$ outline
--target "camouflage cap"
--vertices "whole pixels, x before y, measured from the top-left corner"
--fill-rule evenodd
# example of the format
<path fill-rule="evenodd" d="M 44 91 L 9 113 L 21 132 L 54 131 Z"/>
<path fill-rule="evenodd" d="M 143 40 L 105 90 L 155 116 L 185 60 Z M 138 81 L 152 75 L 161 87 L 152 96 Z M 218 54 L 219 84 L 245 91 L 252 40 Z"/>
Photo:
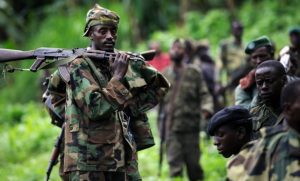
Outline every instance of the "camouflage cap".
<path fill-rule="evenodd" d="M 262 36 L 248 43 L 245 49 L 245 53 L 247 54 L 251 54 L 252 53 L 257 49 L 261 47 L 268 46 L 274 47 L 273 46 L 273 45 L 270 39 L 266 36 Z"/>
<path fill-rule="evenodd" d="M 296 27 L 291 27 L 289 30 L 289 35 L 294 34 L 300 34 L 300 26 L 294 26 Z"/>
<path fill-rule="evenodd" d="M 119 21 L 119 16 L 114 12 L 102 7 L 98 4 L 95 4 L 94 7 L 87 12 L 86 23 L 83 36 L 88 36 L 89 29 L 93 26 L 101 24 L 110 25 L 116 26 L 117 28 Z"/>
<path fill-rule="evenodd" d="M 251 116 L 248 110 L 240 106 L 233 106 L 231 107 L 225 108 L 216 113 L 210 120 L 208 124 L 207 131 L 209 135 L 213 136 L 216 129 L 225 124 L 232 123 L 238 124 L 245 123 L 251 123 Z"/>

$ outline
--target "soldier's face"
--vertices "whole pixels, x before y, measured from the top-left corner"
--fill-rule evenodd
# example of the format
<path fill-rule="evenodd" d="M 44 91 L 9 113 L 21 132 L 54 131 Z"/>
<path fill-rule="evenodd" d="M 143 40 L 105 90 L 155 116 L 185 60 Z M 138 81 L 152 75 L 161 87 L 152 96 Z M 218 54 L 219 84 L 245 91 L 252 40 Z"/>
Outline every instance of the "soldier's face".
<path fill-rule="evenodd" d="M 232 32 L 233 36 L 238 37 L 238 38 L 242 37 L 243 33 L 243 26 L 242 26 L 239 24 L 236 23 L 232 25 Z"/>
<path fill-rule="evenodd" d="M 114 49 L 115 44 L 117 37 L 117 27 L 110 25 L 97 25 L 93 27 L 92 27 L 90 31 L 90 36 L 89 36 L 92 42 L 92 46 L 97 50 L 100 50 L 112 52 Z"/>
<path fill-rule="evenodd" d="M 275 99 L 279 99 L 280 97 L 281 90 L 283 87 L 285 83 L 285 76 L 280 75 L 273 67 L 262 67 L 258 69 L 257 69 L 255 74 L 256 84 L 258 89 L 258 93 L 262 99 L 264 101 L 268 102 Z"/>
<path fill-rule="evenodd" d="M 235 130 L 229 126 L 227 125 L 223 125 L 216 129 L 214 136 L 214 145 L 216 145 L 219 152 L 219 154 L 221 154 L 226 158 L 227 158 L 234 154 L 237 154 L 240 150 L 244 143 L 242 143 L 243 138 L 242 140 L 237 130 Z"/>
<path fill-rule="evenodd" d="M 184 56 L 185 51 L 183 45 L 182 47 L 181 43 L 177 42 L 175 42 L 172 46 L 170 50 L 170 54 L 171 60 L 175 62 L 176 63 L 180 63 L 182 60 Z"/>
<path fill-rule="evenodd" d="M 291 44 L 295 47 L 300 48 L 300 34 L 296 33 L 292 33 L 290 36 L 290 40 Z"/>
<path fill-rule="evenodd" d="M 263 62 L 267 60 L 273 59 L 272 55 L 269 53 L 267 48 L 265 47 L 261 47 L 257 49 L 251 54 L 250 58 L 251 56 L 251 63 L 252 63 L 254 67 L 256 67 Z"/>
<path fill-rule="evenodd" d="M 297 96 L 296 100 L 292 103 L 285 105 L 284 106 L 284 113 L 287 123 L 300 134 L 300 96 Z"/>

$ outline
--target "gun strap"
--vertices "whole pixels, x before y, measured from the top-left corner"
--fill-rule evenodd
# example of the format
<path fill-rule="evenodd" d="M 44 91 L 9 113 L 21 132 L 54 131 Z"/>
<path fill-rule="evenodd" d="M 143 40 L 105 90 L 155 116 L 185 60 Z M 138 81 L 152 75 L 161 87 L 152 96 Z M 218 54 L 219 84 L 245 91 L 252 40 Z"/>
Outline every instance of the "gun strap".
<path fill-rule="evenodd" d="M 70 82 L 70 73 L 68 67 L 69 66 L 64 65 L 66 66 L 59 66 L 58 69 L 59 74 L 63 81 L 67 84 Z"/>
<path fill-rule="evenodd" d="M 99 72 L 94 64 L 90 59 L 87 58 L 85 59 L 92 71 L 92 72 L 96 78 L 101 88 L 105 88 L 107 84 L 107 82 L 105 78 L 101 73 L 102 72 Z"/>

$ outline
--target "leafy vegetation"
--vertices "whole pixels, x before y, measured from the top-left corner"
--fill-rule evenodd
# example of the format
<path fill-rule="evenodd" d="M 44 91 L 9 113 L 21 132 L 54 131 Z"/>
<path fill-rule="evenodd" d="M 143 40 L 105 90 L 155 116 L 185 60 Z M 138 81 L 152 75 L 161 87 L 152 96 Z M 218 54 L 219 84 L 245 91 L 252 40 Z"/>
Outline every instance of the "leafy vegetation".
<path fill-rule="evenodd" d="M 167 0 L 161 1 L 155 0 L 145 3 L 138 0 L 106 0 L 99 2 L 104 6 L 117 12 L 121 18 L 118 34 L 118 41 L 117 48 L 132 51 L 141 51 L 146 50 L 149 41 L 156 40 L 161 42 L 164 51 L 168 51 L 170 44 L 176 37 L 180 37 L 198 40 L 206 39 L 210 42 L 211 54 L 217 62 L 219 44 L 220 40 L 229 37 L 230 31 L 229 21 L 234 17 L 240 20 L 245 25 L 244 42 L 263 35 L 267 35 L 277 44 L 277 53 L 280 48 L 289 43 L 287 32 L 290 26 L 300 25 L 300 13 L 297 9 L 300 5 L 300 1 L 294 0 L 288 0 L 279 1 L 265 0 L 261 1 L 255 0 L 227 1 L 217 0 Z M 4 180 L 39 180 L 43 179 L 54 140 L 59 133 L 59 129 L 50 125 L 50 121 L 40 102 L 42 93 L 41 84 L 44 72 L 33 73 L 29 72 L 15 72 L 12 74 L 6 73 L 0 77 L 0 154 L 0 178 Z M 0 44 L 2 48 L 15 48 L 25 50 L 34 49 L 40 47 L 59 47 L 68 48 L 88 46 L 89 40 L 82 36 L 86 12 L 92 5 L 91 1 L 83 0 L 70 0 L 66 1 L 56 0 L 30 0 L 22 3 L 16 0 L 7 1 L 3 0 L 0 4 Z M 205 171 L 206 180 L 222 180 L 225 175 L 225 160 L 219 156 L 209 139 L 202 134 L 200 143 L 202 151 L 201 162 Z M 140 170 L 144 180 L 168 180 L 168 168 L 165 160 L 161 178 L 157 178 L 158 156 L 158 143 L 155 147 L 139 152 Z M 12 64 L 19 67 L 29 67 L 33 61 L 23 61 Z M 152 127 L 156 136 L 155 112 L 150 113 Z M 56 167 L 52 176 L 52 180 L 59 180 Z M 235 2 L 234 6 L 229 6 L 227 2 Z M 155 136 L 156 144 L 160 141 Z"/>
<path fill-rule="evenodd" d="M 50 124 L 50 120 L 42 105 L 34 103 L 29 103 L 27 104 L 21 104 L 13 106 L 4 106 L 0 113 L 2 115 L 0 121 L 0 134 L 1 138 L 0 143 L 0 178 L 4 180 L 15 181 L 23 180 L 30 181 L 44 180 L 47 166 L 55 139 L 61 130 L 55 127 Z M 165 159 L 164 160 L 161 177 L 157 176 L 158 171 L 159 149 L 158 145 L 159 141 L 156 135 L 158 135 L 155 125 L 156 115 L 156 111 L 151 111 L 149 114 L 150 122 L 153 129 L 153 133 L 157 144 L 152 148 L 139 152 L 139 168 L 144 181 L 169 180 L 168 173 L 168 167 Z M 202 152 L 201 163 L 203 166 L 205 172 L 206 180 L 211 181 L 222 180 L 225 175 L 225 160 L 219 155 L 209 139 L 206 139 L 204 133 L 201 138 L 201 146 Z M 59 180 L 58 173 L 58 166 L 56 166 L 52 173 L 51 180 Z M 182 180 L 187 180 L 186 177 Z"/>

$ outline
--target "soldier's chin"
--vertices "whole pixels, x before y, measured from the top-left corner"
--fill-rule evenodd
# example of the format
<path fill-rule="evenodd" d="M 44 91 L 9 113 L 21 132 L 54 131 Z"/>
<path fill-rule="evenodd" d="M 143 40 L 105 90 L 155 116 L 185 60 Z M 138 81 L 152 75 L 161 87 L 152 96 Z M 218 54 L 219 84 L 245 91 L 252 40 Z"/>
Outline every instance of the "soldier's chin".
<path fill-rule="evenodd" d="M 269 101 L 271 98 L 271 94 L 261 94 L 261 98 L 266 101 Z"/>
<path fill-rule="evenodd" d="M 114 51 L 114 46 L 112 44 L 111 46 L 107 46 L 103 47 L 104 52 L 105 51 L 112 52 Z"/>
<path fill-rule="evenodd" d="M 223 157 L 227 158 L 231 156 L 232 155 L 228 153 L 223 151 L 224 150 L 219 150 L 219 155 L 220 153 Z"/>

